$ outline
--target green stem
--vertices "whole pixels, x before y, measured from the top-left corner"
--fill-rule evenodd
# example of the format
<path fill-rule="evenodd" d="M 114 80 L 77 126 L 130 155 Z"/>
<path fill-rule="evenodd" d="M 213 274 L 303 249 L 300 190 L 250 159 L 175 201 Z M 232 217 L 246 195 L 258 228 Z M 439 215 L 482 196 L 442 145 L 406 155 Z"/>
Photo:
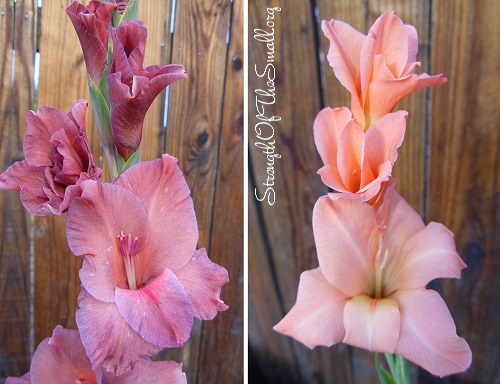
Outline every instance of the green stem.
<path fill-rule="evenodd" d="M 395 384 L 410 384 L 410 375 L 408 363 L 406 359 L 400 356 L 386 353 L 385 356 L 391 373 L 394 380 Z"/>
<path fill-rule="evenodd" d="M 375 352 L 375 360 L 376 370 L 381 384 L 395 384 L 394 380 L 390 373 L 381 366 L 380 361 L 379 354 Z"/>

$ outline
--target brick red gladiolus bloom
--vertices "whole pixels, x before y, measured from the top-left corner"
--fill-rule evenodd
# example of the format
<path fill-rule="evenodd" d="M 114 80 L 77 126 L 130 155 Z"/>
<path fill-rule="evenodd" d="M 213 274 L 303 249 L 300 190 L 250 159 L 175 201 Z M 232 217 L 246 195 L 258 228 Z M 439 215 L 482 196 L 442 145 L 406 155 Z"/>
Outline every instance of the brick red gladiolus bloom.
<path fill-rule="evenodd" d="M 73 383 L 92 384 L 136 384 L 142 382 L 150 384 L 186 384 L 186 376 L 182 371 L 181 365 L 171 361 L 165 361 L 153 362 L 148 359 L 136 364 L 132 370 L 118 377 L 110 372 L 103 372 L 99 367 L 95 370 L 92 369 L 90 361 L 87 357 L 78 331 L 66 329 L 59 325 L 54 329 L 52 337 L 42 341 L 35 351 L 29 372 L 20 378 L 8 377 L 5 384 L 44 384 L 48 383 L 59 384 Z"/>
<path fill-rule="evenodd" d="M 111 14 L 116 7 L 116 4 L 110 2 L 102 3 L 99 1 L 93 0 L 86 6 L 81 5 L 78 1 L 74 1 L 67 7 L 66 11 L 75 29 L 81 44 L 88 74 L 94 84 L 98 84 L 107 65 L 108 49 L 108 27 Z"/>
<path fill-rule="evenodd" d="M 325 35 L 330 40 L 330 47 L 327 58 L 336 76 L 341 83 L 351 94 L 351 110 L 359 125 L 366 130 L 375 122 L 387 113 L 391 112 L 399 101 L 411 93 L 421 88 L 440 85 L 447 81 L 443 74 L 432 76 L 425 74 L 414 74 L 415 67 L 421 65 L 416 59 L 418 48 L 418 37 L 416 29 L 412 26 L 406 25 L 392 12 L 385 12 L 376 21 L 366 36 L 347 24 L 337 20 L 323 21 L 322 28 Z"/>
<path fill-rule="evenodd" d="M 111 30 L 114 57 L 108 78 L 110 100 L 111 104 L 111 123 L 113 137 L 117 150 L 125 161 L 138 149 L 141 141 L 144 118 L 150 106 L 158 94 L 172 82 L 186 78 L 187 76 L 182 65 L 151 66 L 143 68 L 144 55 L 146 43 L 147 31 L 142 25 L 141 21 L 125 21 L 120 27 Z"/>
<path fill-rule="evenodd" d="M 443 299 L 435 291 L 424 288 L 431 280 L 441 277 L 458 278 L 465 265 L 456 252 L 453 234 L 441 224 L 433 223 L 425 226 L 420 217 L 396 192 L 390 200 L 391 189 L 384 195 L 384 202 L 378 209 L 386 212 L 385 220 L 381 221 L 375 208 L 358 200 L 332 200 L 327 196 L 320 198 L 315 206 L 313 214 L 313 227 L 320 268 L 303 272 L 300 280 L 296 304 L 280 323 L 274 327 L 278 332 L 291 336 L 311 348 L 321 345 L 328 346 L 341 342 L 376 352 L 395 353 L 417 364 L 437 376 L 443 376 L 467 370 L 471 362 L 471 351 L 466 341 L 457 336 L 454 322 Z"/>
<path fill-rule="evenodd" d="M 85 131 L 85 114 L 88 103 L 84 100 L 80 100 L 75 102 L 67 115 L 56 109 L 45 106 L 41 106 L 36 113 L 32 111 L 28 112 L 26 118 L 27 123 L 26 136 L 23 143 L 25 160 L 15 163 L 0 175 L 0 190 L 18 190 L 24 207 L 32 214 L 40 216 L 53 215 L 59 215 L 67 210 L 71 200 L 81 194 L 80 184 L 86 180 L 101 180 L 102 171 L 95 165 Z"/>
<path fill-rule="evenodd" d="M 80 308 L 76 314 L 76 321 L 86 350 L 93 367 L 102 366 L 119 376 L 139 359 L 151 356 L 164 348 L 181 346 L 188 340 L 193 323 L 193 316 L 203 319 L 212 319 L 218 312 L 228 308 L 219 298 L 221 287 L 229 281 L 227 271 L 209 260 L 205 249 L 196 250 L 198 231 L 193 204 L 188 187 L 175 158 L 165 155 L 160 160 L 138 163 L 124 173 L 111 185 L 92 181 L 84 183 L 82 196 L 74 200 L 68 211 L 66 223 L 68 243 L 73 253 L 84 258 L 80 276 L 82 287 L 78 302 Z"/>

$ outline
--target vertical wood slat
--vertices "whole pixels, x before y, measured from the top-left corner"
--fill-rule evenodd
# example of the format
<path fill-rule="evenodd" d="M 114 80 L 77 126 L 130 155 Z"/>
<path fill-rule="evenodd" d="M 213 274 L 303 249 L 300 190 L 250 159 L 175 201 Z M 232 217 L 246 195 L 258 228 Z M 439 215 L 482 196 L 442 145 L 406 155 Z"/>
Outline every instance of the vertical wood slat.
<path fill-rule="evenodd" d="M 138 19 L 144 22 L 144 25 L 148 30 L 144 67 L 151 65 L 165 65 L 171 63 L 171 43 L 170 24 L 172 1 L 170 0 L 139 1 L 139 8 Z M 154 101 L 149 109 L 144 122 L 143 138 L 141 142 L 141 161 L 152 160 L 160 157 L 165 151 L 165 130 L 163 125 L 165 98 L 165 91 L 162 91 Z M 178 85 L 174 82 L 173 87 Z"/>
<path fill-rule="evenodd" d="M 473 382 L 488 383 L 499 382 L 500 333 L 494 324 L 500 324 L 500 239 L 498 235 L 500 226 L 500 77 L 498 69 L 500 61 L 500 24 L 488 21 L 500 18 L 500 7 L 497 1 L 479 1 L 433 2 L 432 16 L 433 22 L 431 51 L 432 67 L 442 69 L 450 80 L 444 88 L 433 90 L 431 112 L 429 203 L 429 220 L 442 222 L 454 232 L 458 251 L 468 266 L 462 273 L 461 280 L 442 280 L 443 293 L 457 325 L 458 333 L 468 341 L 473 353 L 472 367 L 466 373 L 450 378 L 449 382 L 460 383 Z M 433 382 L 428 374 L 422 373 L 421 382 Z"/>
<path fill-rule="evenodd" d="M 203 322 L 197 383 L 242 383 L 243 373 L 243 235 L 243 124 L 244 119 L 243 100 L 243 63 L 245 59 L 243 52 L 243 29 L 244 5 L 242 0 L 235 0 L 232 5 L 230 33 L 230 38 L 225 66 L 225 81 L 221 122 L 220 140 L 212 224 L 211 230 L 209 255 L 212 260 L 226 268 L 229 273 L 229 284 L 223 288 L 221 298 L 230 307 L 227 311 L 218 314 L 214 321 Z"/>
<path fill-rule="evenodd" d="M 280 311 L 289 311 L 295 302 L 300 272 L 318 267 L 312 231 L 312 211 L 317 198 L 327 192 L 316 172 L 321 164 L 314 145 L 312 134 L 312 124 L 321 104 L 320 97 L 316 43 L 316 29 L 311 2 L 289 2 L 281 4 L 281 12 L 276 12 L 274 29 L 275 104 L 266 107 L 265 116 L 280 116 L 281 120 L 272 124 L 274 128 L 275 152 L 282 156 L 274 162 L 274 189 L 276 193 L 276 203 L 271 206 L 265 201 L 256 204 L 265 223 L 265 228 L 259 227 L 254 223 L 249 225 L 249 239 L 259 236 L 266 236 L 274 269 L 275 283 L 280 303 Z M 256 147 L 257 137 L 255 127 L 257 123 L 255 102 L 257 89 L 267 89 L 267 78 L 259 79 L 255 72 L 255 64 L 260 75 L 266 66 L 268 46 L 254 39 L 254 29 L 272 30 L 267 25 L 267 7 L 277 7 L 276 2 L 266 1 L 249 2 L 249 90 L 249 123 L 250 171 L 253 176 L 250 199 L 256 199 L 253 195 L 254 186 L 258 188 L 258 195 L 262 197 L 266 189 L 268 161 L 262 150 Z M 274 366 L 298 367 L 298 382 L 324 382 L 330 377 L 348 376 L 349 366 L 347 359 L 336 350 L 318 349 L 311 351 L 296 341 L 291 340 L 294 361 L 283 361 L 288 354 L 273 362 Z M 257 284 L 261 283 L 261 277 L 268 276 L 250 268 L 249 279 Z M 260 303 L 266 309 L 272 302 L 265 297 L 252 296 L 251 303 Z M 249 243 L 249 265 L 259 258 L 255 248 Z M 254 354 L 259 346 L 250 339 L 249 343 L 253 353 L 262 363 L 267 357 Z M 261 290 L 249 291 L 249 296 L 262 294 Z M 268 308 L 268 314 L 276 314 L 276 308 Z M 338 365 L 333 365 L 331 361 L 343 361 Z M 267 324 L 277 320 L 267 318 Z M 272 133 L 268 128 L 264 136 Z M 269 342 L 278 340 L 273 337 Z"/>
<path fill-rule="evenodd" d="M 0 206 L 2 207 L 0 239 L 0 306 L 1 310 L 0 331 L 1 348 L 0 353 L 0 379 L 5 376 L 22 374 L 29 368 L 30 354 L 30 291 L 29 218 L 21 204 L 18 193 L 9 191 L 0 193 Z M 25 114 L 33 103 L 33 65 L 35 44 L 34 33 L 36 29 L 36 6 L 33 1 L 19 0 L 15 3 L 9 0 L 0 2 L 0 48 L 1 52 L 0 73 L 0 109 L 2 113 L 0 117 L 1 134 L 0 139 L 0 163 L 2 172 L 14 162 L 22 159 L 22 142 L 25 132 Z"/>

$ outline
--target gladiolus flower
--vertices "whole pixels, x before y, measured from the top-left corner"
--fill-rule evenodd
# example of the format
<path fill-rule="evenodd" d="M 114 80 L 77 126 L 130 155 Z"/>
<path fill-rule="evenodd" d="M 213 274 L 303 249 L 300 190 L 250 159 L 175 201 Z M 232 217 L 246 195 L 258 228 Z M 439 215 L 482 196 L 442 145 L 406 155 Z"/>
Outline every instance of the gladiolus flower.
<path fill-rule="evenodd" d="M 172 361 L 165 361 L 153 362 L 149 360 L 140 361 L 131 371 L 120 376 L 116 376 L 110 372 L 102 372 L 100 368 L 93 370 L 87 357 L 78 331 L 66 329 L 59 325 L 54 329 L 52 337 L 42 341 L 36 350 L 31 363 L 30 372 L 20 378 L 8 377 L 5 384 L 44 384 L 48 383 L 61 384 L 70 383 L 101 384 L 135 384 L 141 382 L 152 384 L 186 384 L 186 376 L 182 371 L 182 366 Z"/>
<path fill-rule="evenodd" d="M 138 149 L 141 141 L 144 118 L 148 109 L 156 97 L 162 90 L 175 81 L 187 78 L 183 65 L 150 66 L 143 69 L 144 54 L 147 34 L 147 30 L 142 25 L 141 21 L 133 21 L 125 21 L 120 27 L 111 30 L 113 45 L 114 57 L 108 78 L 111 107 L 111 122 L 113 138 L 119 153 L 125 161 Z"/>
<path fill-rule="evenodd" d="M 377 221 L 377 213 L 373 207 L 358 200 L 332 200 L 326 196 L 319 199 L 315 206 L 313 214 L 313 227 L 320 268 L 303 272 L 301 276 L 296 303 L 289 313 L 275 327 L 276 331 L 293 337 L 310 348 L 320 345 L 329 346 L 341 342 L 376 352 L 393 353 L 402 356 L 415 363 L 437 376 L 443 376 L 463 371 L 469 367 L 471 362 L 471 351 L 466 341 L 457 336 L 455 325 L 443 299 L 434 291 L 425 289 L 426 284 L 437 277 L 458 278 L 465 265 L 456 252 L 453 234 L 441 224 L 433 223 L 425 226 L 418 214 L 395 192 L 392 201 L 387 197 L 392 194 L 389 189 L 384 196 L 384 204 L 389 204 L 388 215 L 384 223 Z"/>
<path fill-rule="evenodd" d="M 85 131 L 85 114 L 88 103 L 84 100 L 79 100 L 74 103 L 69 113 L 66 115 L 56 109 L 44 106 L 40 107 L 37 112 L 29 111 L 26 116 L 27 126 L 27 132 L 23 144 L 25 160 L 16 162 L 0 175 L 0 190 L 18 190 L 24 207 L 32 214 L 40 216 L 51 215 L 59 215 L 67 210 L 71 200 L 81 194 L 80 184 L 86 180 L 101 180 L 102 171 L 95 165 Z"/>
<path fill-rule="evenodd" d="M 123 173 L 112 185 L 91 181 L 83 183 L 83 196 L 74 200 L 68 211 L 66 223 L 68 243 L 73 253 L 84 258 L 80 276 L 82 286 L 76 320 L 87 354 L 94 368 L 101 365 L 119 375 L 127 371 L 139 359 L 150 356 L 164 348 L 181 346 L 188 340 L 193 323 L 193 316 L 203 319 L 212 319 L 219 312 L 228 308 L 219 298 L 221 287 L 229 281 L 227 271 L 209 260 L 205 249 L 196 250 L 198 230 L 190 191 L 174 157 L 164 155 L 160 160 L 139 163 Z"/>
<path fill-rule="evenodd" d="M 81 44 L 86 65 L 89 76 L 92 82 L 97 85 L 100 81 L 107 64 L 108 50 L 108 28 L 111 14 L 116 7 L 116 4 L 110 2 L 102 3 L 99 1 L 93 0 L 86 6 L 79 4 L 78 1 L 74 1 L 67 7 L 66 11 L 75 29 Z"/>
<path fill-rule="evenodd" d="M 366 36 L 356 30 L 347 24 L 336 20 L 323 21 L 322 26 L 323 32 L 330 42 L 330 47 L 327 58 L 336 76 L 341 83 L 351 94 L 351 109 L 358 124 L 366 130 L 375 122 L 387 113 L 391 112 L 399 101 L 411 93 L 421 88 L 440 85 L 447 81 L 443 74 L 432 76 L 425 74 L 418 75 L 414 73 L 415 67 L 421 65 L 416 59 L 418 48 L 418 37 L 416 29 L 412 26 L 406 25 L 392 12 L 385 12 L 376 21 Z"/>
<path fill-rule="evenodd" d="M 314 140 L 324 164 L 318 172 L 324 184 L 341 193 L 334 193 L 330 194 L 331 199 L 346 198 L 368 201 L 377 195 L 383 182 L 387 181 L 391 175 L 393 166 L 397 158 L 397 149 L 403 141 L 406 125 L 407 111 L 400 111 L 391 113 L 381 118 L 366 132 L 359 126 L 347 108 L 325 108 L 317 116 L 314 123 Z"/>

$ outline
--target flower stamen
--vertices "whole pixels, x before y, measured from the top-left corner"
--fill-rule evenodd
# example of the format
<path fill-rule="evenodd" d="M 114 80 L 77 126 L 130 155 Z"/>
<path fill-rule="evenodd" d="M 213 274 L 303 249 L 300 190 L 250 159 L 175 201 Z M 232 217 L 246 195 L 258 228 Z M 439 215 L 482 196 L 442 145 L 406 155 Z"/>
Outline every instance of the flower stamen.
<path fill-rule="evenodd" d="M 133 290 L 137 289 L 136 275 L 135 270 L 134 256 L 136 256 L 136 248 L 138 241 L 137 237 L 132 238 L 132 235 L 129 233 L 126 237 L 122 230 L 120 234 L 121 235 L 117 235 L 117 239 L 119 240 L 121 255 L 122 253 L 125 270 L 126 277 L 129 289 Z"/>

